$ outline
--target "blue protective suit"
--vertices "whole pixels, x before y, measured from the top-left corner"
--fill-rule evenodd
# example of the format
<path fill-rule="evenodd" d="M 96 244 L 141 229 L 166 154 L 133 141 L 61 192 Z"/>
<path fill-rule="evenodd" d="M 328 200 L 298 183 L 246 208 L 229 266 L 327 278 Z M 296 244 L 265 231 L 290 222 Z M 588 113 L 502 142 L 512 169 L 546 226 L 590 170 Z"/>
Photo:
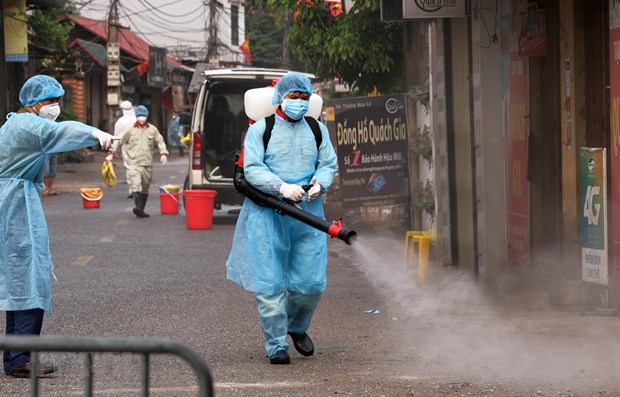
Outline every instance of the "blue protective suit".
<path fill-rule="evenodd" d="M 172 147 L 176 147 L 176 148 L 186 146 L 180 142 L 181 136 L 181 129 L 179 117 L 175 117 L 177 118 L 171 119 L 168 130 L 168 139 L 167 146 Z"/>
<path fill-rule="evenodd" d="M 258 205 L 247 198 L 243 204 L 236 226 L 231 250 L 227 263 L 227 278 L 237 283 L 245 289 L 259 294 L 279 294 L 287 290 L 308 294 L 318 294 L 326 289 L 327 235 L 293 218 L 276 213 L 273 209 Z M 321 124 L 322 142 L 317 151 L 316 140 L 310 127 L 304 119 L 295 123 L 287 121 L 277 115 L 266 153 L 262 139 L 265 128 L 265 119 L 260 120 L 250 127 L 244 142 L 244 167 L 245 177 L 250 184 L 266 193 L 277 195 L 283 182 L 298 185 L 308 184 L 314 175 L 324 191 L 331 186 L 337 166 L 337 159 L 325 125 Z M 310 203 L 305 196 L 299 206 L 305 211 L 319 217 L 324 217 L 323 204 L 320 197 Z"/>
<path fill-rule="evenodd" d="M 36 308 L 51 311 L 50 273 L 53 269 L 49 246 L 48 231 L 39 192 L 43 185 L 44 162 L 48 154 L 70 151 L 98 144 L 98 140 L 91 135 L 95 128 L 76 121 L 53 122 L 31 113 L 10 113 L 5 124 L 0 129 L 0 310 L 8 311 L 27 310 Z"/>

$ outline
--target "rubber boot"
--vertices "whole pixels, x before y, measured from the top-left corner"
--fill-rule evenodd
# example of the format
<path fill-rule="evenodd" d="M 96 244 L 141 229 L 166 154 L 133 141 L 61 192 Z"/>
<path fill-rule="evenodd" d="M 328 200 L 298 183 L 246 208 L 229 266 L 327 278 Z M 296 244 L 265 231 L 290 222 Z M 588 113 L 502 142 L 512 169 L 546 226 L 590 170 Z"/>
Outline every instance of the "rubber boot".
<path fill-rule="evenodd" d="M 148 196 L 141 193 L 135 192 L 134 191 L 133 195 L 135 206 L 134 210 L 133 208 L 133 212 L 138 218 L 142 218 L 149 217 L 149 215 L 144 212 L 145 202 L 145 198 L 144 200 L 143 196 Z"/>
<path fill-rule="evenodd" d="M 145 212 L 144 211 L 148 198 L 148 194 L 140 193 L 142 199 L 140 203 L 141 205 L 140 209 L 141 209 L 144 216 L 145 217 L 150 217 L 148 216 L 150 215 Z"/>

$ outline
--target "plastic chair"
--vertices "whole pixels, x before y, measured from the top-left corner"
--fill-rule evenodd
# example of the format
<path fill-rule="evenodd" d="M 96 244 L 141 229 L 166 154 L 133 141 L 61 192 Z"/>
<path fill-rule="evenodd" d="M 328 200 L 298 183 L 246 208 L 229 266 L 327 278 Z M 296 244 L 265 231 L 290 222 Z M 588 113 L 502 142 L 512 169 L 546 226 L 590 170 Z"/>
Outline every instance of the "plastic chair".
<path fill-rule="evenodd" d="M 431 241 L 436 241 L 439 239 L 439 235 L 435 232 L 431 231 L 406 231 L 405 242 L 404 265 L 405 269 L 407 269 L 410 262 L 412 270 L 415 269 L 416 261 L 415 248 L 416 242 L 418 245 L 418 258 L 417 262 L 418 272 L 418 281 L 424 281 L 426 278 L 428 270 L 428 264 L 430 244 Z M 408 258 L 410 249 L 411 251 L 411 263 Z"/>

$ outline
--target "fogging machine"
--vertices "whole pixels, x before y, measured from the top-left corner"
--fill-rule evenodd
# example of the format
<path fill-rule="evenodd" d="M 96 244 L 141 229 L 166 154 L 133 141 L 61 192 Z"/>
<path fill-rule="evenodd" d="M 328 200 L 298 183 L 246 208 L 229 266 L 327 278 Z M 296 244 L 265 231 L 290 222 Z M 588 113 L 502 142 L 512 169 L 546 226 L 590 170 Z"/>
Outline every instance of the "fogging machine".
<path fill-rule="evenodd" d="M 274 196 L 263 192 L 253 186 L 245 179 L 243 168 L 240 164 L 243 160 L 238 156 L 235 166 L 234 179 L 234 185 L 237 191 L 257 204 L 271 208 L 281 215 L 286 215 L 298 220 L 329 235 L 333 238 L 338 238 L 350 245 L 357 237 L 356 231 L 344 229 L 342 223 L 341 219 L 331 222 L 318 217 L 307 212 L 298 207 L 295 203 L 287 199 Z"/>

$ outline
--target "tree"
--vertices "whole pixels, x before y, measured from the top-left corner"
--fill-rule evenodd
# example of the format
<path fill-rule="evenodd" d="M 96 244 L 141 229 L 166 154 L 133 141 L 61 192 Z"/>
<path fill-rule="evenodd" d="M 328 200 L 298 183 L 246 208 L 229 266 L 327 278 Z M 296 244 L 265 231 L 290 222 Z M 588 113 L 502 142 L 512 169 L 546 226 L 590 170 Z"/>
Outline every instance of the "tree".
<path fill-rule="evenodd" d="M 246 25 L 245 27 L 246 35 L 250 37 L 250 47 L 252 55 L 252 65 L 259 67 L 270 67 L 280 68 L 286 65 L 292 65 L 293 69 L 300 71 L 304 64 L 297 60 L 290 53 L 287 61 L 283 60 L 282 42 L 284 41 L 284 34 L 286 26 L 289 22 L 286 15 L 291 13 L 284 7 L 274 5 L 270 4 L 268 0 L 255 0 L 247 2 L 246 7 L 245 19 Z"/>
<path fill-rule="evenodd" d="M 268 7 L 265 0 L 256 0 L 252 4 L 247 6 L 245 15 L 246 27 L 246 35 L 250 37 L 250 47 L 252 55 L 252 65 L 260 67 L 280 67 L 282 63 L 281 56 L 282 29 L 276 26 L 275 16 Z"/>
<path fill-rule="evenodd" d="M 36 70 L 38 73 L 45 72 L 52 74 L 56 73 L 68 54 L 67 40 L 73 27 L 73 23 L 58 23 L 59 18 L 65 15 L 75 14 L 75 8 L 70 0 L 57 1 L 57 6 L 46 10 L 36 9 L 28 19 L 28 24 L 35 34 L 33 42 L 34 50 L 33 54 L 36 64 Z"/>
<path fill-rule="evenodd" d="M 293 22 L 290 30 L 289 39 L 293 53 L 303 62 L 312 66 L 310 71 L 326 79 L 337 78 L 350 85 L 353 91 L 363 95 L 375 91 L 387 93 L 403 90 L 402 31 L 400 23 L 385 23 L 380 20 L 379 0 L 356 0 L 352 8 L 345 13 L 335 14 L 329 3 L 321 0 L 271 0 L 271 3 L 286 7 L 294 12 Z"/>

